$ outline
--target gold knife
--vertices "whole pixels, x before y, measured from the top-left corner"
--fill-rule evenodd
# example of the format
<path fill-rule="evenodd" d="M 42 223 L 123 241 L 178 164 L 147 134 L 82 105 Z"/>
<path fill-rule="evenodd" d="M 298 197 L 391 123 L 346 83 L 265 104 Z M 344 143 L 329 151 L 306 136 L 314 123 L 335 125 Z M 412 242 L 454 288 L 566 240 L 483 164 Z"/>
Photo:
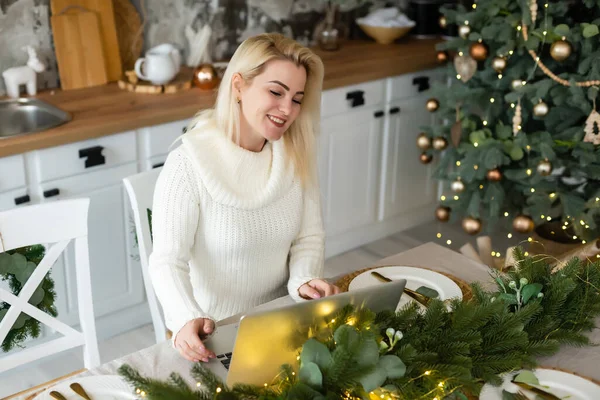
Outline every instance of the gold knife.
<path fill-rule="evenodd" d="M 49 394 L 51 397 L 57 400 L 67 400 L 62 394 L 56 391 L 51 391 Z"/>
<path fill-rule="evenodd" d="M 421 294 L 410 289 L 405 287 L 404 291 L 406 294 L 425 306 L 427 306 L 431 300 L 430 298 Z M 375 277 L 381 281 L 386 282 L 392 282 L 392 279 L 386 277 L 375 271 L 371 271 L 371 274 Z"/>
<path fill-rule="evenodd" d="M 81 397 L 87 400 L 91 400 L 90 396 L 88 395 L 79 383 L 72 383 L 70 386 L 71 389 Z"/>
<path fill-rule="evenodd" d="M 522 388 L 530 391 L 534 393 L 543 399 L 548 400 L 562 400 L 559 397 L 536 386 L 530 385 L 526 383 L 522 382 L 516 382 L 512 381 L 512 383 Z"/>

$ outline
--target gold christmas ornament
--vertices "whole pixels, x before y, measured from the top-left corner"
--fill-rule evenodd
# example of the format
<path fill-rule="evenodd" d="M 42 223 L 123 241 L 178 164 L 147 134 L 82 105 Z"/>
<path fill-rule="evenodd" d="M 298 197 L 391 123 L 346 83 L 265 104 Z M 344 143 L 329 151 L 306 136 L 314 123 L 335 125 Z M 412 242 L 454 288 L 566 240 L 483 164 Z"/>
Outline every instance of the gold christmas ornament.
<path fill-rule="evenodd" d="M 530 5 L 531 19 L 534 24 L 537 18 L 537 13 L 538 9 L 537 0 L 530 0 Z"/>
<path fill-rule="evenodd" d="M 446 17 L 442 15 L 439 19 L 439 26 L 443 29 L 445 29 L 446 28 L 448 23 L 447 24 L 447 19 Z"/>
<path fill-rule="evenodd" d="M 516 80 L 511 81 L 511 86 L 513 90 L 517 90 L 523 86 L 523 81 L 519 79 L 514 79 Z"/>
<path fill-rule="evenodd" d="M 544 102 L 541 99 L 540 102 L 534 106 L 533 110 L 534 116 L 539 117 L 543 117 L 547 115 L 549 110 L 548 105 Z"/>
<path fill-rule="evenodd" d="M 470 34 L 471 30 L 470 26 L 466 25 L 461 25 L 458 30 L 458 32 L 461 38 L 466 39 L 467 39 L 468 35 Z"/>
<path fill-rule="evenodd" d="M 520 100 L 515 109 L 515 114 L 513 117 L 513 135 L 516 136 L 519 132 L 521 129 L 522 118 L 521 113 L 521 107 Z"/>
<path fill-rule="evenodd" d="M 220 81 L 217 73 L 213 65 L 209 64 L 202 64 L 194 69 L 193 74 L 193 82 L 195 86 L 203 90 L 210 90 L 214 89 L 218 85 Z"/>
<path fill-rule="evenodd" d="M 492 66 L 495 71 L 499 73 L 503 72 L 506 67 L 507 63 L 506 59 L 502 57 L 497 56 L 492 59 Z"/>
<path fill-rule="evenodd" d="M 513 221 L 513 227 L 517 232 L 522 233 L 529 233 L 533 231 L 535 227 L 534 221 L 531 217 L 523 215 L 518 215 Z"/>
<path fill-rule="evenodd" d="M 473 43 L 470 47 L 469 53 L 474 60 L 479 61 L 484 61 L 488 56 L 488 47 L 482 42 L 475 42 L 477 43 Z"/>
<path fill-rule="evenodd" d="M 594 108 L 586 120 L 584 131 L 585 131 L 584 142 L 592 143 L 595 145 L 600 145 L 600 134 L 594 133 L 600 131 L 600 115 Z"/>
<path fill-rule="evenodd" d="M 434 98 L 430 98 L 428 101 L 427 99 L 426 108 L 429 112 L 434 112 L 438 110 L 439 106 L 439 102 L 438 100 Z"/>
<path fill-rule="evenodd" d="M 436 58 L 438 63 L 442 64 L 448 61 L 448 53 L 445 51 L 438 51 L 436 55 Z"/>
<path fill-rule="evenodd" d="M 552 58 L 557 61 L 561 62 L 568 58 L 571 55 L 572 49 L 571 45 L 565 40 L 558 40 L 551 45 L 550 52 Z"/>
<path fill-rule="evenodd" d="M 432 160 L 433 156 L 429 154 L 423 152 L 420 156 L 420 162 L 424 164 L 429 164 Z"/>
<path fill-rule="evenodd" d="M 456 193 L 460 193 L 464 191 L 465 189 L 465 185 L 459 178 L 451 183 L 451 190 Z"/>
<path fill-rule="evenodd" d="M 471 217 L 467 217 L 462 220 L 462 226 L 465 232 L 471 235 L 475 235 L 477 234 L 481 231 L 482 225 L 481 221 L 479 219 Z"/>
<path fill-rule="evenodd" d="M 543 176 L 547 176 L 551 174 L 553 168 L 551 162 L 547 159 L 540 161 L 540 162 L 537 167 L 537 171 L 539 175 Z"/>
<path fill-rule="evenodd" d="M 431 140 L 426 134 L 422 132 L 417 137 L 417 147 L 422 150 L 426 150 L 430 148 L 431 146 Z"/>
<path fill-rule="evenodd" d="M 450 208 L 445 206 L 440 206 L 436 208 L 435 213 L 436 219 L 442 222 L 446 222 L 449 220 L 450 216 Z"/>
<path fill-rule="evenodd" d="M 500 181 L 502 179 L 503 175 L 501 171 L 497 168 L 490 170 L 486 173 L 486 176 L 487 180 L 494 182 Z"/>
<path fill-rule="evenodd" d="M 458 56 L 454 58 L 454 65 L 458 75 L 459 75 L 462 82 L 466 83 L 472 78 L 475 73 L 477 69 L 477 63 L 472 57 L 463 55 L 464 56 Z"/>
<path fill-rule="evenodd" d="M 448 145 L 448 141 L 443 137 L 437 137 L 433 139 L 433 148 L 439 151 L 444 150 Z"/>

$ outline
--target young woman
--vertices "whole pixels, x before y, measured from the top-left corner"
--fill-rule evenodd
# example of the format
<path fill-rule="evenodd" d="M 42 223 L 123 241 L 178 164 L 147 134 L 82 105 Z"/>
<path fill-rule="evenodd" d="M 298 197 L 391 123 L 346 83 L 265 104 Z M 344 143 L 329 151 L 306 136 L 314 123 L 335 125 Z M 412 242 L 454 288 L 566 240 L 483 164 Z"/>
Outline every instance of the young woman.
<path fill-rule="evenodd" d="M 149 262 L 154 288 L 165 312 L 166 325 L 174 334 L 174 345 L 185 358 L 191 361 L 206 361 L 216 355 L 202 344 L 201 337 L 214 331 L 214 322 L 274 299 L 287 293 L 296 300 L 318 298 L 338 293 L 339 289 L 322 279 L 324 255 L 324 236 L 316 171 L 315 146 L 319 123 L 323 65 L 319 57 L 293 40 L 278 34 L 261 34 L 244 41 L 235 52 L 222 79 L 214 108 L 200 113 L 182 139 L 182 145 L 169 155 L 155 187 L 153 211 L 153 250 Z"/>

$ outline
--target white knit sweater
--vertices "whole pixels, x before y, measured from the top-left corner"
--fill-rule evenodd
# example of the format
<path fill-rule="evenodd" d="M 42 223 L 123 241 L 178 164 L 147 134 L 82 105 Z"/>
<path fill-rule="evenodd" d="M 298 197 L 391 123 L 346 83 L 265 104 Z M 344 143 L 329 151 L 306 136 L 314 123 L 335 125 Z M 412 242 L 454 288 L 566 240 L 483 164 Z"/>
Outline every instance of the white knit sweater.
<path fill-rule="evenodd" d="M 285 168 L 285 151 L 282 140 L 266 144 L 262 151 L 257 153 L 243 149 L 219 132 L 205 127 L 195 127 L 183 137 L 182 144 L 168 156 L 155 188 L 153 208 L 153 251 L 149 259 L 149 270 L 156 293 L 164 311 L 167 327 L 176 334 L 188 320 L 201 317 L 210 318 L 217 321 L 281 296 L 287 292 L 299 302 L 298 288 L 303 284 L 323 275 L 324 237 L 318 187 L 304 193 L 291 168 Z"/>

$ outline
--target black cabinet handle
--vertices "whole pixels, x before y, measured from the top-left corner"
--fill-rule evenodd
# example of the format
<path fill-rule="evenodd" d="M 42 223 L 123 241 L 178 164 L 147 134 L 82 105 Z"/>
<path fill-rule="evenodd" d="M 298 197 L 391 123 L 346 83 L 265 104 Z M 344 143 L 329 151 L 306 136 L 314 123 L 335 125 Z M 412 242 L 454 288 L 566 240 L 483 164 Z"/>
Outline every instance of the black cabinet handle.
<path fill-rule="evenodd" d="M 383 116 L 384 116 L 384 112 L 382 111 L 378 111 L 374 113 L 375 118 L 379 118 Z"/>
<path fill-rule="evenodd" d="M 164 165 L 164 161 L 163 163 L 154 164 L 152 167 L 153 169 L 162 167 Z"/>
<path fill-rule="evenodd" d="M 45 198 L 47 198 L 56 196 L 60 194 L 60 192 L 58 188 L 53 188 L 55 189 L 50 189 L 46 191 L 43 192 L 44 199 Z"/>
<path fill-rule="evenodd" d="M 364 105 L 365 101 L 364 100 L 364 91 L 360 90 L 356 90 L 356 91 L 349 92 L 345 95 L 347 100 L 351 100 L 351 107 L 356 107 Z"/>
<path fill-rule="evenodd" d="M 400 112 L 400 108 L 398 107 L 394 107 L 389 110 L 389 114 L 396 114 Z"/>
<path fill-rule="evenodd" d="M 25 196 L 21 196 L 14 199 L 15 205 L 18 205 L 30 202 L 30 196 L 28 195 L 23 195 Z"/>
<path fill-rule="evenodd" d="M 418 85 L 418 91 L 421 92 L 429 89 L 430 87 L 429 81 L 429 77 L 425 76 L 419 76 L 421 77 L 417 77 L 413 78 L 413 85 Z"/>
<path fill-rule="evenodd" d="M 187 131 L 187 126 L 184 126 L 182 129 L 182 133 L 184 133 L 184 135 Z"/>
<path fill-rule="evenodd" d="M 105 158 L 102 154 L 103 146 L 95 146 L 79 150 L 79 158 L 87 158 L 85 162 L 85 168 L 89 168 L 91 167 L 105 164 Z"/>

